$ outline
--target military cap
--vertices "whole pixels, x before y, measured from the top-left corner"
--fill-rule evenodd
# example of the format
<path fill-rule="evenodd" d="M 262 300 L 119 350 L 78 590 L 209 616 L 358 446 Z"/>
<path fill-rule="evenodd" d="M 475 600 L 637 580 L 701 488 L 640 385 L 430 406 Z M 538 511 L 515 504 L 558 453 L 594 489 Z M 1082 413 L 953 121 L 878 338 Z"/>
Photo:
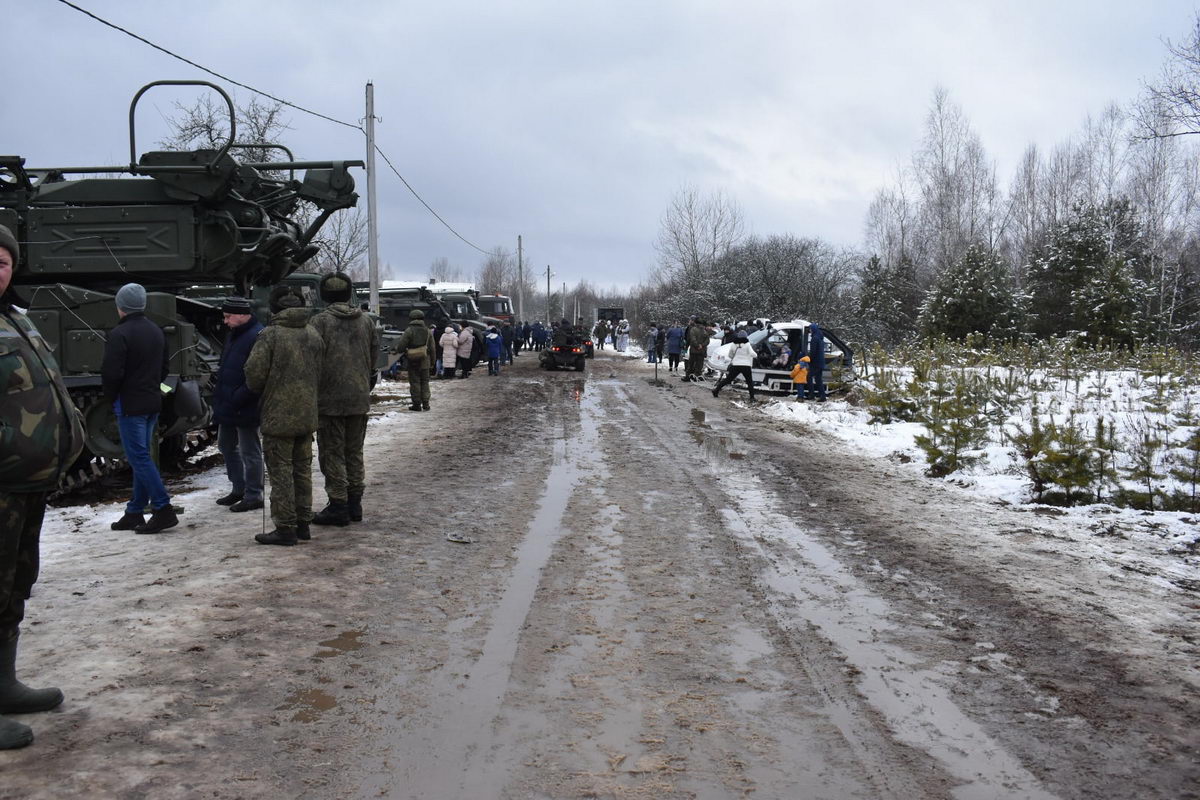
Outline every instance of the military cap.
<path fill-rule="evenodd" d="M 269 299 L 269 306 L 272 313 L 278 313 L 286 308 L 300 307 L 304 305 L 303 297 L 295 291 L 292 287 L 284 285 L 273 287 Z"/>
<path fill-rule="evenodd" d="M 328 303 L 349 301 L 353 286 L 351 279 L 345 273 L 337 272 L 325 276 L 320 282 L 319 291 L 322 300 Z"/>

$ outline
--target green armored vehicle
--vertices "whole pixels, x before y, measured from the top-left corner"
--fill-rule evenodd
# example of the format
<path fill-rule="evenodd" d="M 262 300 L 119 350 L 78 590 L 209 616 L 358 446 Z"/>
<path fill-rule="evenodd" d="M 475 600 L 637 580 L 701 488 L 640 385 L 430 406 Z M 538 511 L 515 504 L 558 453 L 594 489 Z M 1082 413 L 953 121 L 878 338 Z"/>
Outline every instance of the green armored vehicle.
<path fill-rule="evenodd" d="M 18 156 L 0 156 L 0 223 L 12 229 L 23 246 L 13 281 L 35 325 L 53 347 L 73 399 L 85 416 L 88 450 L 67 484 L 84 481 L 122 453 L 112 410 L 102 397 L 99 371 L 106 333 L 119 322 L 113 299 L 120 286 L 134 281 L 147 287 L 147 316 L 164 329 L 170 355 L 170 387 L 160 419 L 161 454 L 181 454 L 204 438 L 211 414 L 207 401 L 225 333 L 219 308 L 196 296 L 252 293 L 253 288 L 281 282 L 319 251 L 312 240 L 333 212 L 355 206 L 357 198 L 349 168 L 363 165 L 361 161 L 243 163 L 238 160 L 233 102 L 221 88 L 203 81 L 158 81 L 141 88 L 132 100 L 129 113 L 130 164 L 120 166 L 31 168 Z M 229 138 L 219 150 L 153 151 L 137 156 L 134 121 L 138 101 L 150 88 L 163 85 L 200 85 L 218 91 L 229 109 Z M 299 222 L 308 210 L 311 222 Z"/>

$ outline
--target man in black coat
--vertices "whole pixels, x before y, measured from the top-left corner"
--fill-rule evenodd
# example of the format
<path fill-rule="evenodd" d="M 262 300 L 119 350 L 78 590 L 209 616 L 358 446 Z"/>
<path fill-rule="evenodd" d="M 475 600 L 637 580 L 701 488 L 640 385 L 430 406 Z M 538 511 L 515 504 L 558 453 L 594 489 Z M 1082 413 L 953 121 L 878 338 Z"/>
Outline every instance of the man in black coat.
<path fill-rule="evenodd" d="M 259 333 L 264 328 L 254 315 L 249 300 L 243 297 L 228 297 L 222 305 L 225 326 L 229 329 L 216 378 L 213 399 L 213 420 L 218 426 L 218 446 L 225 460 L 226 471 L 232 486 L 231 492 L 215 501 L 219 504 L 229 506 L 231 511 L 240 512 L 263 508 L 263 457 L 259 431 L 259 396 L 246 386 L 244 367 Z"/>
<path fill-rule="evenodd" d="M 152 441 L 162 406 L 162 385 L 168 374 L 168 355 L 164 333 L 160 327 L 145 316 L 146 292 L 141 284 L 129 283 L 118 289 L 115 300 L 120 321 L 107 337 L 101 371 L 104 395 L 113 405 L 125 455 L 133 474 L 133 495 L 122 517 L 111 525 L 112 530 L 133 530 L 138 533 L 157 533 L 177 525 L 178 521 L 158 469 L 151 456 Z M 143 511 L 148 502 L 152 507 L 151 519 L 145 520 Z"/>

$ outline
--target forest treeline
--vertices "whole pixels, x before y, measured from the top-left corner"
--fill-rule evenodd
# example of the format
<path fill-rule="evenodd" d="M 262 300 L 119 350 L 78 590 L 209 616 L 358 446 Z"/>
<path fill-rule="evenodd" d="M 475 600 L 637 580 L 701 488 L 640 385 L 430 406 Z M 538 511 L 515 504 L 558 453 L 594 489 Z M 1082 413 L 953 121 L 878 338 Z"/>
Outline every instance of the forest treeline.
<path fill-rule="evenodd" d="M 1004 179 L 958 103 L 943 88 L 934 91 L 920 143 L 889 184 L 879 188 L 866 216 L 862 247 L 842 248 L 814 236 L 789 233 L 748 237 L 741 209 L 729 195 L 684 187 L 676 194 L 660 220 L 656 265 L 648 279 L 629 293 L 582 284 L 552 292 L 550 306 L 556 312 L 600 305 L 625 305 L 632 320 L 645 324 L 698 312 L 715 320 L 805 317 L 837 327 L 860 342 L 879 342 L 888 347 L 928 336 L 1006 341 L 1068 337 L 1086 345 L 1133 347 L 1145 342 L 1194 350 L 1200 342 L 1200 150 L 1191 135 L 1200 131 L 1200 22 L 1183 43 L 1171 46 L 1161 76 L 1132 102 L 1110 105 L 1052 148 L 1029 144 L 1010 178 Z M 482 289 L 516 294 L 514 282 L 491 259 L 480 275 Z M 527 276 L 526 294 L 535 310 L 545 307 L 545 293 Z"/>

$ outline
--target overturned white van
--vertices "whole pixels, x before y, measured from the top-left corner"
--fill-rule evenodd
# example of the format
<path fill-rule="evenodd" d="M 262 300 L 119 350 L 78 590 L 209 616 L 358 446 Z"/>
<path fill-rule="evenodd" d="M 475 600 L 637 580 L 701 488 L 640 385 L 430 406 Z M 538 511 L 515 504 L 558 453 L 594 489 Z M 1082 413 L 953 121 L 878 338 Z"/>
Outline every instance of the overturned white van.
<path fill-rule="evenodd" d="M 795 319 L 787 322 L 760 322 L 765 326 L 759 329 L 750 328 L 749 341 L 756 353 L 752 374 L 758 390 L 791 394 L 797 389 L 793 385 L 791 370 L 798 360 L 809 352 L 811 321 Z M 853 360 L 853 351 L 837 334 L 822 327 L 825 341 L 825 383 L 830 391 L 843 390 L 855 381 L 857 376 Z M 719 331 L 710 341 L 705 361 L 706 371 L 722 373 L 729 367 L 728 351 L 722 349 L 727 343 L 721 340 Z M 732 386 L 742 386 L 740 381 Z"/>

